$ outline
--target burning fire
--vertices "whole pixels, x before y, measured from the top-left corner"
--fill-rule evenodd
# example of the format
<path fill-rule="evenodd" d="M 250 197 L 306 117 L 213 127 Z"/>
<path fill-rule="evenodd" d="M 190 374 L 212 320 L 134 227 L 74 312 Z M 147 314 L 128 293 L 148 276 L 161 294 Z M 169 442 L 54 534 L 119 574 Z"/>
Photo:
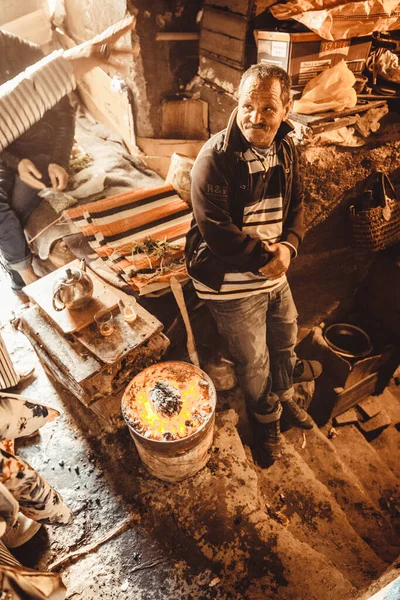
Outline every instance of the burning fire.
<path fill-rule="evenodd" d="M 212 406 L 209 400 L 209 385 L 207 381 L 196 376 L 192 376 L 189 380 L 181 381 L 174 379 L 168 379 L 168 383 L 180 393 L 181 402 L 178 409 L 169 416 L 157 409 L 157 405 L 152 401 L 151 394 L 160 379 L 146 382 L 146 386 L 138 390 L 131 389 L 130 415 L 131 421 L 136 431 L 149 439 L 170 441 L 187 437 L 193 433 L 205 422 L 212 412 Z"/>

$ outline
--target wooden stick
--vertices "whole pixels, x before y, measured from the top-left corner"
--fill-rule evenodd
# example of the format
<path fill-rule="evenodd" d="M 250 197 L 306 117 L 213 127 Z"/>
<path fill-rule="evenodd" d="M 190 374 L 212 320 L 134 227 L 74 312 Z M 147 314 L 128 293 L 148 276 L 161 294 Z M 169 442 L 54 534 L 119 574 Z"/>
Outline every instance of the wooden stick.
<path fill-rule="evenodd" d="M 316 119 L 312 121 L 311 126 L 319 124 L 327 120 L 334 119 L 340 117 L 344 117 L 352 115 L 357 113 L 369 111 L 372 108 L 376 108 L 382 106 L 387 103 L 387 100 L 383 99 L 384 100 L 371 102 L 367 104 L 359 104 L 352 108 L 337 112 L 338 113 L 332 112 L 333 111 L 317 114 L 315 115 Z"/>
<path fill-rule="evenodd" d="M 79 550 L 70 553 L 61 559 L 57 560 L 48 567 L 48 571 L 54 571 L 65 565 L 75 561 L 81 557 L 96 551 L 100 546 L 123 533 L 139 522 L 135 519 L 130 519 L 117 526 L 98 540 L 98 541 L 92 543 L 85 546 Z"/>
<path fill-rule="evenodd" d="M 171 289 L 173 293 L 181 313 L 183 319 L 187 334 L 187 348 L 189 355 L 191 361 L 195 366 L 200 367 L 199 359 L 196 348 L 195 341 L 192 330 L 189 317 L 187 310 L 181 285 L 178 281 L 175 276 L 171 276 L 170 281 Z"/>
<path fill-rule="evenodd" d="M 350 116 L 338 119 L 335 121 L 326 122 L 318 124 L 319 125 L 310 124 L 311 129 L 314 134 L 320 133 L 345 127 L 356 124 L 360 119 L 359 115 L 353 115 L 355 116 Z"/>
<path fill-rule="evenodd" d="M 63 217 L 63 215 L 60 215 L 57 219 L 48 225 L 32 238 L 28 240 L 28 242 L 29 244 L 33 242 L 34 241 L 47 230 L 54 225 L 60 221 Z"/>
<path fill-rule="evenodd" d="M 199 40 L 201 35 L 197 32 L 161 32 L 156 34 L 156 41 L 184 41 Z"/>

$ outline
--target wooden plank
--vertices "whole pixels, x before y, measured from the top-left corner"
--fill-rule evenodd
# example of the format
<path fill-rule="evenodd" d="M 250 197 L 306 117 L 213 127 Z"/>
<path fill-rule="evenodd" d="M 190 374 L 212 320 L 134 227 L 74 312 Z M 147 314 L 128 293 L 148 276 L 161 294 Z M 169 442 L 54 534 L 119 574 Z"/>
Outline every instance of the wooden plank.
<path fill-rule="evenodd" d="M 161 332 L 153 335 L 144 348 L 133 351 L 128 358 L 131 362 L 129 369 L 129 376 L 127 380 L 123 380 L 123 389 L 133 378 L 133 377 L 145 368 L 161 360 L 169 345 L 169 339 Z M 115 424 L 116 422 L 121 420 L 121 399 L 124 391 L 120 391 L 105 397 L 93 399 L 89 404 L 90 409 L 107 422 Z"/>
<path fill-rule="evenodd" d="M 208 125 L 208 104 L 202 100 L 198 99 L 186 99 L 188 100 L 165 101 L 162 105 L 162 135 L 167 138 L 200 139 L 206 140 L 209 136 Z"/>
<path fill-rule="evenodd" d="M 204 5 L 211 6 L 220 8 L 236 13 L 243 15 L 247 17 L 253 2 L 253 0 L 206 0 Z"/>
<path fill-rule="evenodd" d="M 94 355 L 106 364 L 113 364 L 118 361 L 123 359 L 127 354 L 145 342 L 156 333 L 162 330 L 163 326 L 162 323 L 137 303 L 136 307 L 137 317 L 133 323 L 127 323 L 120 313 L 114 315 L 114 331 L 112 335 L 104 338 L 100 336 L 96 325 L 92 324 L 79 332 L 75 333 L 74 337 Z"/>
<path fill-rule="evenodd" d="M 247 30 L 247 21 L 246 17 L 206 6 L 204 12 L 202 22 L 202 29 L 204 29 L 229 36 L 241 40 L 245 42 Z"/>
<path fill-rule="evenodd" d="M 131 152 L 135 149 L 135 140 L 134 125 L 132 107 L 129 96 L 128 89 L 121 92 L 113 92 L 111 89 L 111 78 L 99 67 L 95 67 L 79 80 L 78 89 L 81 97 L 84 104 L 95 118 L 108 127 L 120 135 Z"/>
<path fill-rule="evenodd" d="M 201 31 L 200 45 L 200 49 L 205 50 L 217 56 L 225 58 L 240 66 L 244 64 L 245 45 L 243 41 L 221 34 L 204 29 Z"/>
<path fill-rule="evenodd" d="M 310 124 L 311 129 L 314 134 L 322 133 L 322 132 L 335 130 L 343 127 L 347 127 L 356 124 L 360 119 L 359 115 L 352 115 L 354 116 L 349 116 L 342 118 L 337 119 L 334 121 L 322 122 L 318 125 L 314 125 L 314 123 Z"/>
<path fill-rule="evenodd" d="M 95 313 L 104 309 L 113 310 L 118 305 L 118 297 L 114 294 L 111 286 L 99 278 L 94 272 L 90 272 L 90 277 L 94 285 L 93 296 L 88 306 L 78 310 L 71 310 L 65 309 L 59 312 L 54 309 L 52 303 L 54 287 L 57 281 L 65 272 L 67 268 L 79 268 L 80 260 L 75 260 L 59 269 L 25 287 L 24 290 L 28 297 L 38 305 L 64 333 L 72 333 L 84 328 L 93 322 Z"/>
<path fill-rule="evenodd" d="M 204 144 L 204 140 L 166 139 L 162 138 L 160 139 L 140 137 L 136 138 L 137 145 L 147 156 L 164 157 L 170 157 L 175 152 L 192 158 L 196 158 L 200 150 Z"/>
<path fill-rule="evenodd" d="M 192 41 L 199 40 L 200 36 L 200 32 L 160 32 L 156 34 L 156 41 Z"/>
<path fill-rule="evenodd" d="M 311 124 L 316 125 L 326 121 L 327 120 L 336 119 L 339 117 L 343 117 L 364 112 L 369 110 L 372 108 L 376 108 L 387 104 L 386 100 L 379 101 L 369 102 L 365 104 L 356 105 L 355 107 L 336 112 L 331 111 L 315 115 L 316 119 Z"/>
<path fill-rule="evenodd" d="M 74 344 L 69 342 L 49 321 L 41 311 L 38 306 L 33 306 L 23 312 L 21 319 L 21 330 L 25 333 L 29 333 L 28 337 L 43 348 L 52 361 L 63 374 L 67 378 L 78 384 L 88 379 L 100 371 L 103 365 L 90 354 L 78 343 Z"/>
<path fill-rule="evenodd" d="M 367 376 L 380 370 L 383 366 L 387 364 L 393 355 L 393 351 L 390 349 L 383 353 L 365 358 L 356 362 L 353 366 L 345 383 L 344 388 L 347 389 L 351 387 Z"/>
<path fill-rule="evenodd" d="M 5 24 L 1 26 L 1 29 L 5 31 L 18 36 L 26 40 L 37 44 L 43 46 L 50 43 L 52 40 L 52 30 L 49 18 L 43 10 L 39 9 Z"/>
<path fill-rule="evenodd" d="M 78 89 L 83 103 L 86 107 L 96 119 L 121 136 L 131 153 L 135 152 L 136 144 L 134 126 L 133 110 L 131 102 L 131 97 L 128 88 L 120 92 L 113 92 L 111 88 L 112 79 L 99 67 L 95 67 L 79 80 Z M 59 41 L 64 48 L 71 48 L 77 45 L 74 40 L 59 28 L 56 28 L 56 33 Z"/>
<path fill-rule="evenodd" d="M 358 383 L 338 394 L 332 412 L 331 417 L 335 417 L 343 412 L 344 412 L 368 396 L 372 395 L 375 391 L 379 377 L 379 373 L 373 373 Z"/>
<path fill-rule="evenodd" d="M 244 71 L 242 68 L 235 68 L 216 60 L 208 55 L 200 55 L 199 64 L 199 69 L 198 73 L 201 78 L 221 88 L 234 97 L 237 93 L 241 77 Z"/>

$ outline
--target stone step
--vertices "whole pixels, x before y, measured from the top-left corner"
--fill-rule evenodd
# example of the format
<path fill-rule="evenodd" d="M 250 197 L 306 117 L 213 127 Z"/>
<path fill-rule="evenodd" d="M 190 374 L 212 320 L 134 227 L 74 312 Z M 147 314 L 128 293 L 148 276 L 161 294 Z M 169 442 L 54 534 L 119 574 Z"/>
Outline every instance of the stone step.
<path fill-rule="evenodd" d="M 339 454 L 356 476 L 374 502 L 379 505 L 381 512 L 389 517 L 396 528 L 400 532 L 400 484 L 399 480 L 364 437 L 360 431 L 353 425 L 348 425 L 340 428 L 340 433 L 332 441 Z"/>
<path fill-rule="evenodd" d="M 160 494 L 160 482 L 148 476 L 137 477 L 138 491 L 150 512 L 157 515 L 159 526 L 167 519 L 190 539 L 203 554 L 214 563 L 218 578 L 213 597 L 222 600 L 232 599 L 253 600 L 278 599 L 283 600 L 346 600 L 354 595 L 355 589 L 346 577 L 323 555 L 295 537 L 287 528 L 270 517 L 266 510 L 265 502 L 259 491 L 259 481 L 254 467 L 248 460 L 235 426 L 238 418 L 233 410 L 217 414 L 217 427 L 210 460 L 207 466 L 193 477 L 182 482 L 164 485 Z"/>
<path fill-rule="evenodd" d="M 399 458 L 400 454 L 400 388 L 392 383 L 383 393 L 380 397 L 382 405 L 391 418 L 391 424 L 374 439 L 370 441 L 372 446 L 379 456 L 400 480 L 400 462 Z"/>
<path fill-rule="evenodd" d="M 359 590 L 381 575 L 387 566 L 361 538 L 350 524 L 345 514 L 326 486 L 317 479 L 311 469 L 290 443 L 286 443 L 281 458 L 267 469 L 257 468 L 261 491 L 266 501 L 270 515 L 279 522 L 284 522 L 294 537 L 316 549 L 335 565 Z"/>
<path fill-rule="evenodd" d="M 382 514 L 378 503 L 373 501 L 356 476 L 341 458 L 333 443 L 327 438 L 321 430 L 316 427 L 304 434 L 299 430 L 294 428 L 285 433 L 285 437 L 294 447 L 313 472 L 317 479 L 325 485 L 345 513 L 348 521 L 364 541 L 368 543 L 377 555 L 386 562 L 390 563 L 397 558 L 400 552 L 400 541 L 388 518 Z"/>

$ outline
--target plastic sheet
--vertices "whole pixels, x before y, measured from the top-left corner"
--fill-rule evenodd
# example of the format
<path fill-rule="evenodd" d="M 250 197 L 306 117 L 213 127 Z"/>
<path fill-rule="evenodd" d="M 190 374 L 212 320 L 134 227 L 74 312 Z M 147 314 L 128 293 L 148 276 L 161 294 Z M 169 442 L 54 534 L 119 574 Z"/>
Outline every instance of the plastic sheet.
<path fill-rule="evenodd" d="M 400 28 L 400 0 L 368 0 L 349 2 L 334 0 L 293 0 L 285 4 L 275 4 L 270 10 L 274 17 L 281 20 L 294 19 L 305 25 L 326 40 L 339 40 L 370 35 L 374 31 L 386 31 Z"/>
<path fill-rule="evenodd" d="M 347 108 L 353 108 L 357 103 L 357 95 L 353 86 L 356 80 L 354 75 L 347 66 L 343 59 L 335 66 L 324 71 L 310 81 L 306 86 L 303 91 L 302 97 L 294 102 L 293 112 L 304 114 L 315 114 L 332 110 L 336 112 L 344 110 Z"/>

